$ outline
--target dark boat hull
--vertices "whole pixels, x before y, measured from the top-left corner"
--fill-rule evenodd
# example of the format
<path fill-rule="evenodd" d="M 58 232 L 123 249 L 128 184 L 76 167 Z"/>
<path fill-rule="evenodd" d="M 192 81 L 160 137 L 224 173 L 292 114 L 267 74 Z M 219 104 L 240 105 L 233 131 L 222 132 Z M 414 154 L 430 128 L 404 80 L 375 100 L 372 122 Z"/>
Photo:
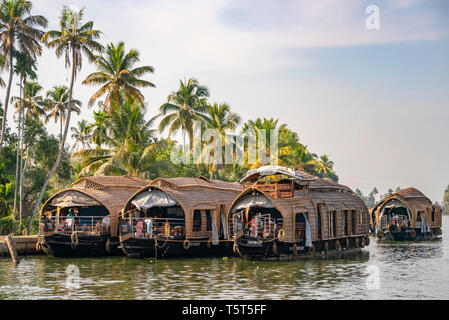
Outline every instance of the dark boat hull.
<path fill-rule="evenodd" d="M 433 233 L 435 232 L 422 234 L 423 233 L 418 233 L 417 232 L 415 236 L 412 236 L 411 232 L 403 230 L 403 231 L 386 232 L 382 238 L 381 237 L 380 239 L 378 235 L 378 241 L 386 241 L 384 240 L 391 241 L 432 241 L 441 239 L 441 237 L 435 233 Z"/>
<path fill-rule="evenodd" d="M 45 253 L 54 255 L 56 257 L 92 257 L 99 256 L 118 255 L 122 254 L 121 250 L 118 248 L 119 244 L 118 238 L 112 238 L 108 235 L 87 235 L 79 234 L 77 243 L 72 243 L 72 239 L 70 235 L 54 233 L 53 234 L 44 236 L 44 243 L 41 245 Z"/>
<path fill-rule="evenodd" d="M 121 248 L 128 257 L 135 258 L 155 258 L 153 259 L 170 258 L 197 257 L 216 256 L 229 256 L 233 254 L 232 249 L 233 244 L 232 241 L 220 241 L 218 245 L 214 245 L 205 239 L 194 241 L 196 240 L 191 240 L 187 249 L 186 248 L 183 240 L 167 240 L 162 238 L 157 240 L 148 238 L 134 238 L 132 237 L 121 241 Z"/>
<path fill-rule="evenodd" d="M 328 241 L 327 247 L 323 246 L 326 241 L 319 241 L 313 242 L 314 247 L 313 251 L 305 248 L 303 243 L 296 244 L 296 250 L 295 252 L 293 244 L 281 241 L 279 239 L 269 240 L 260 240 L 256 238 L 245 235 L 236 239 L 235 242 L 236 249 L 241 258 L 248 260 L 296 260 L 328 256 L 340 256 L 347 253 L 360 251 L 363 248 L 355 245 L 355 239 L 368 238 L 364 236 L 348 238 L 349 246 L 346 245 L 346 239 L 342 240 L 345 244 L 341 246 L 339 250 L 334 246 L 335 241 Z"/>

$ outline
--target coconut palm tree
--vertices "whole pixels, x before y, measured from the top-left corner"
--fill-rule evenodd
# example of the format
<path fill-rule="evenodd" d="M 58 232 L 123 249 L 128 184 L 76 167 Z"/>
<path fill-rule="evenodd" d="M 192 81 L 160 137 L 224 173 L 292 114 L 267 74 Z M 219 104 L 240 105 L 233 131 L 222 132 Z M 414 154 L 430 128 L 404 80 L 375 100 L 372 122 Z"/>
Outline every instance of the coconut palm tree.
<path fill-rule="evenodd" d="M 45 119 L 45 123 L 47 124 L 49 120 L 54 119 L 55 124 L 59 120 L 60 130 L 60 144 L 62 140 L 63 126 L 68 108 L 68 98 L 69 90 L 67 86 L 63 85 L 59 86 L 54 86 L 52 90 L 47 91 L 46 98 L 43 103 L 45 107 L 45 109 L 48 113 Z M 71 111 L 76 113 L 79 115 L 81 111 L 82 102 L 76 99 L 72 98 L 72 102 Z"/>
<path fill-rule="evenodd" d="M 43 90 L 42 86 L 36 82 L 32 81 L 30 82 L 26 82 L 24 87 L 23 94 L 23 98 L 17 97 L 12 97 L 11 101 L 15 103 L 16 109 L 18 112 L 23 109 L 26 117 L 40 117 L 45 115 L 44 99 L 39 93 Z"/>
<path fill-rule="evenodd" d="M 298 141 L 297 134 L 293 132 L 284 124 L 279 124 L 279 119 L 269 118 L 271 119 L 263 118 L 265 119 L 258 118 L 255 120 L 250 120 L 243 125 L 242 133 L 247 134 L 251 132 L 255 133 L 255 141 L 258 148 L 260 142 L 261 143 L 260 139 L 265 135 L 266 156 L 277 161 L 280 165 L 284 164 L 286 157 L 291 154 L 293 148 L 297 145 Z M 246 158 L 245 166 L 250 169 L 256 168 L 262 165 L 262 164 L 258 156 L 255 163 L 248 163 L 249 159 L 248 154 L 249 148 L 245 148 L 245 160 Z M 271 143 L 270 130 L 277 130 L 278 137 L 277 146 L 277 150 L 271 150 Z"/>
<path fill-rule="evenodd" d="M 23 96 L 23 91 L 28 78 L 32 80 L 38 79 L 35 71 L 37 70 L 36 59 L 30 55 L 27 51 L 20 52 L 15 50 L 13 54 L 16 61 L 14 68 L 14 73 L 20 76 L 19 87 L 19 99 L 22 100 Z M 17 196 L 18 189 L 22 190 L 22 178 L 25 172 L 22 172 L 23 158 L 23 145 L 24 127 L 23 125 L 24 121 L 24 106 L 19 102 L 16 106 L 16 111 L 18 108 L 18 131 L 16 165 L 16 177 L 14 205 L 14 213 L 16 212 Z M 21 202 L 20 200 L 19 210 L 21 219 Z M 21 173 L 19 176 L 19 168 Z M 21 192 L 19 198 L 21 198 Z"/>
<path fill-rule="evenodd" d="M 207 87 L 201 86 L 196 79 L 190 78 L 189 80 L 185 81 L 180 80 L 180 88 L 176 91 L 172 92 L 168 97 L 167 102 L 160 107 L 160 112 L 156 117 L 163 117 L 159 124 L 159 131 L 162 133 L 168 126 L 169 128 L 168 137 L 170 137 L 180 129 L 182 130 L 184 141 L 184 148 L 185 146 L 185 135 L 187 132 L 191 147 L 193 144 L 193 122 L 196 121 L 205 122 L 207 118 L 207 99 L 209 96 L 209 91 Z"/>
<path fill-rule="evenodd" d="M 119 101 L 122 94 L 126 97 L 133 97 L 142 104 L 144 103 L 144 98 L 139 88 L 154 87 L 156 86 L 150 82 L 140 78 L 146 74 L 154 72 L 154 68 L 150 66 L 135 67 L 135 64 L 140 61 L 140 54 L 136 49 L 132 49 L 126 54 L 124 42 L 120 42 L 116 45 L 110 43 L 107 47 L 104 55 L 97 58 L 95 62 L 98 71 L 91 74 L 83 81 L 83 84 L 94 85 L 101 85 L 101 87 L 90 99 L 88 105 L 93 106 L 96 100 L 106 94 L 106 97 L 103 104 L 103 111 L 110 113 L 113 105 L 112 100 Z"/>
<path fill-rule="evenodd" d="M 91 140 L 91 136 L 90 135 L 86 133 L 86 128 L 88 124 L 86 120 L 83 120 L 78 122 L 78 126 L 77 128 L 73 127 L 71 128 L 72 132 L 72 138 L 76 140 L 72 148 L 72 151 L 77 149 L 80 144 L 82 148 L 82 150 L 86 149 L 86 145 L 89 150 L 91 148 L 89 142 Z"/>
<path fill-rule="evenodd" d="M 329 156 L 327 155 L 322 155 L 317 163 L 317 169 L 318 173 L 322 173 L 325 175 L 329 174 L 327 173 L 333 170 L 334 162 L 330 161 Z"/>
<path fill-rule="evenodd" d="M 43 28 L 47 27 L 48 22 L 46 18 L 40 15 L 31 15 L 32 2 L 24 0 L 3 0 L 0 4 L 0 36 L 1 44 L 0 49 L 7 59 L 9 67 L 9 76 L 5 98 L 4 113 L 0 138 L 0 151 L 1 153 L 3 143 L 6 125 L 6 121 L 14 70 L 13 56 L 15 50 L 28 53 L 33 56 L 39 55 L 43 52 L 40 43 L 40 39 L 44 32 L 38 28 Z"/>
<path fill-rule="evenodd" d="M 42 37 L 42 41 L 46 43 L 49 48 L 54 48 L 57 57 L 65 56 L 66 67 L 71 67 L 71 76 L 68 99 L 68 107 L 65 126 L 57 158 L 44 183 L 33 210 L 27 229 L 29 234 L 32 221 L 38 209 L 44 193 L 49 182 L 59 166 L 64 150 L 65 143 L 70 126 L 73 88 L 77 73 L 82 69 L 82 58 L 84 53 L 92 63 L 95 59 L 94 52 L 103 52 L 103 47 L 97 40 L 102 33 L 98 30 L 94 30 L 92 21 L 82 24 L 84 8 L 77 12 L 73 10 L 68 6 L 64 6 L 60 22 L 61 30 L 54 30 L 46 32 Z"/>
<path fill-rule="evenodd" d="M 123 101 L 122 107 L 113 106 L 111 114 L 107 121 L 103 122 L 106 128 L 98 131 L 106 131 L 109 138 L 105 143 L 108 148 L 99 148 L 82 150 L 74 155 L 74 158 L 78 157 L 82 159 L 81 164 L 83 168 L 80 175 L 87 175 L 91 174 L 100 175 L 124 175 L 139 176 L 145 178 L 154 177 L 156 172 L 162 170 L 169 170 L 173 166 L 166 160 L 157 161 L 156 156 L 158 151 L 167 147 L 166 141 L 158 141 L 154 138 L 155 130 L 151 129 L 155 119 L 148 121 L 144 121 L 144 115 L 145 107 L 140 104 L 140 102 L 130 97 Z"/>
<path fill-rule="evenodd" d="M 96 144 L 97 148 L 99 148 L 109 140 L 108 131 L 110 120 L 110 116 L 106 114 L 100 110 L 97 112 L 94 111 L 94 122 L 87 125 L 85 129 L 86 133 L 90 135 L 92 141 Z"/>
<path fill-rule="evenodd" d="M 239 115 L 235 113 L 231 112 L 230 106 L 225 103 L 221 104 L 216 103 L 207 106 L 207 114 L 206 123 L 207 129 L 213 129 L 218 131 L 220 135 L 222 144 L 222 166 L 221 164 L 222 171 L 225 167 L 225 147 L 227 143 L 231 143 L 226 139 L 228 133 L 235 130 L 240 123 L 241 119 Z M 214 163 L 209 165 L 210 180 L 212 179 L 215 171 L 218 166 Z M 203 158 L 206 158 L 210 156 L 210 154 L 203 154 Z M 202 149 L 207 152 L 207 149 Z"/>

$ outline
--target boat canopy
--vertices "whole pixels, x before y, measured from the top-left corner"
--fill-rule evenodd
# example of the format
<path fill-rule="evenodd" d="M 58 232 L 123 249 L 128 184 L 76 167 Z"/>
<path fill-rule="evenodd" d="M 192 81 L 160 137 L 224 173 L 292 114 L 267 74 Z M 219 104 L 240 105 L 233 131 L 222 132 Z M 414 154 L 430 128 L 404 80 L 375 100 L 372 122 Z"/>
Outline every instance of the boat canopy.
<path fill-rule="evenodd" d="M 177 202 L 171 198 L 168 194 L 160 190 L 154 189 L 148 189 L 147 191 L 139 194 L 133 199 L 131 203 L 139 210 L 145 209 L 149 209 L 153 207 L 169 207 L 177 205 Z"/>
<path fill-rule="evenodd" d="M 233 207 L 231 212 L 233 213 L 239 210 L 254 206 L 265 208 L 275 208 L 274 204 L 268 199 L 263 195 L 249 195 L 244 197 L 237 201 Z"/>
<path fill-rule="evenodd" d="M 290 168 L 285 167 L 281 166 L 262 166 L 262 167 L 248 171 L 245 177 L 240 181 L 241 183 L 248 182 L 254 182 L 263 177 L 275 175 L 285 175 L 290 177 L 294 180 L 309 181 L 316 180 L 317 178 L 310 175 L 307 175 L 296 171 Z"/>
<path fill-rule="evenodd" d="M 53 206 L 62 208 L 69 207 L 75 207 L 98 206 L 103 206 L 99 202 L 92 198 L 87 195 L 77 191 L 71 190 L 60 193 L 51 200 L 50 205 Z"/>

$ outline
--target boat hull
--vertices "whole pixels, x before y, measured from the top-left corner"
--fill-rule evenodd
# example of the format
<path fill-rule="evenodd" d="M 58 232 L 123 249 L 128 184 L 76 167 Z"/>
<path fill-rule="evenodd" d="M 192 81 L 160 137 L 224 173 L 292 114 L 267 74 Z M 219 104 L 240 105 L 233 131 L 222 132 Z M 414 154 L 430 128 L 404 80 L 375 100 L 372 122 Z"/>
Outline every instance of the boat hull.
<path fill-rule="evenodd" d="M 339 243 L 344 243 L 338 250 L 335 246 L 335 241 L 320 241 L 313 242 L 313 250 L 305 247 L 303 243 L 298 243 L 295 248 L 293 244 L 281 241 L 279 239 L 267 240 L 263 240 L 245 235 L 243 235 L 235 240 L 235 245 L 237 253 L 245 260 L 297 260 L 327 256 L 340 256 L 347 253 L 358 252 L 364 247 L 355 244 L 356 239 L 367 238 L 362 236 L 349 238 L 347 243 L 345 238 Z M 327 246 L 324 245 L 327 242 Z"/>
<path fill-rule="evenodd" d="M 206 239 L 189 240 L 188 245 L 182 240 L 174 240 L 161 238 L 156 240 L 149 238 L 139 238 L 129 237 L 131 238 L 121 240 L 121 248 L 128 257 L 135 258 L 152 258 L 156 259 L 167 258 L 203 257 L 212 256 L 228 256 L 233 254 L 232 249 L 233 241 L 220 241 L 218 245 L 214 245 Z"/>
<path fill-rule="evenodd" d="M 429 241 L 440 240 L 441 236 L 434 232 L 424 233 L 416 233 L 413 237 L 411 231 L 409 230 L 401 230 L 403 231 L 385 232 L 381 238 L 378 233 L 378 241 L 408 241 L 406 242 L 415 241 L 419 242 L 422 241 Z"/>
<path fill-rule="evenodd" d="M 118 255 L 122 254 L 121 250 L 118 247 L 119 243 L 117 238 L 112 238 L 108 235 L 91 235 L 79 234 L 77 243 L 72 243 L 71 235 L 55 233 L 43 236 L 44 240 L 43 244 L 41 245 L 43 250 L 48 254 L 50 254 L 56 257 L 92 257 L 99 256 Z"/>

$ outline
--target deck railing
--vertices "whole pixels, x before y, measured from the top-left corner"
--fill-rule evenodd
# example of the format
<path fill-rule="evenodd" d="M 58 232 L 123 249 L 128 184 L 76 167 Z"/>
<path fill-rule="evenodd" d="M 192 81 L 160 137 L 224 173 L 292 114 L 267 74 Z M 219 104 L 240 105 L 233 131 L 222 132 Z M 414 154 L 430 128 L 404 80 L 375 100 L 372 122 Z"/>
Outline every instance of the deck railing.
<path fill-rule="evenodd" d="M 232 235 L 236 235 L 236 236 L 244 234 L 256 237 L 263 238 L 274 238 L 277 236 L 277 232 L 282 229 L 283 223 L 283 218 L 275 219 L 268 215 L 264 215 L 260 216 L 259 222 L 252 225 L 250 221 L 244 225 L 240 221 L 239 219 L 235 214 L 231 220 L 230 218 L 230 230 L 232 231 Z"/>
<path fill-rule="evenodd" d="M 80 232 L 84 232 L 88 234 L 96 235 L 100 235 L 110 233 L 110 224 L 103 221 L 104 216 L 89 216 L 59 217 L 43 217 L 41 220 L 43 231 L 56 231 L 56 232 L 70 235 L 75 231 Z"/>
<path fill-rule="evenodd" d="M 276 183 L 272 184 L 264 184 L 246 185 L 242 185 L 242 191 L 244 191 L 251 188 L 256 188 L 261 191 L 268 193 L 272 196 L 276 198 L 289 198 L 293 197 L 294 193 L 294 187 L 293 183 L 285 183 L 277 184 L 279 183 Z"/>
<path fill-rule="evenodd" d="M 140 238 L 154 238 L 158 236 L 171 237 L 185 237 L 185 220 L 182 218 L 127 218 L 123 220 L 125 220 L 131 228 L 131 232 L 133 237 Z M 151 224 L 150 228 L 147 226 Z"/>

